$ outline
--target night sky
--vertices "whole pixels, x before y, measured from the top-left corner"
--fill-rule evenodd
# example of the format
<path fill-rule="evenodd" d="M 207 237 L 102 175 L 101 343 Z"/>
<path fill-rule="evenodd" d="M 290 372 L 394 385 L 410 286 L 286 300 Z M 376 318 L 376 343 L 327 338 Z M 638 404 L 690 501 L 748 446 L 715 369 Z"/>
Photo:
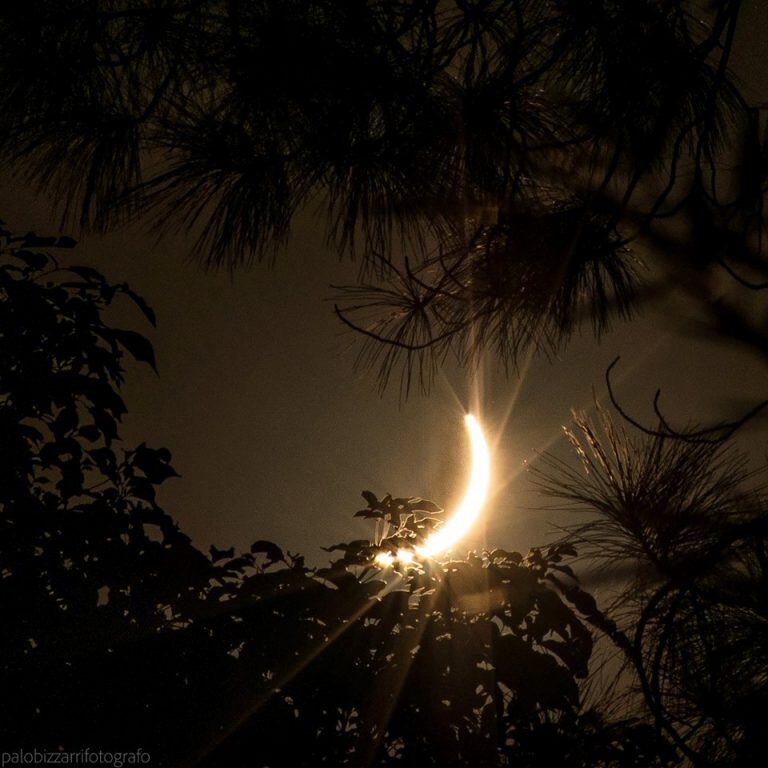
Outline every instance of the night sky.
<path fill-rule="evenodd" d="M 117 320 L 146 332 L 154 342 L 160 375 L 131 367 L 124 393 L 129 410 L 122 435 L 127 446 L 143 441 L 169 447 L 182 478 L 167 482 L 159 499 L 198 545 L 245 546 L 258 537 L 271 539 L 316 561 L 323 558 L 319 546 L 368 535 L 371 529 L 350 515 L 362 506 L 359 491 L 425 496 L 448 506 L 463 491 L 466 447 L 460 408 L 470 406 L 473 373 L 447 368 L 428 397 L 416 391 L 402 403 L 395 384 L 380 398 L 373 374 L 352 371 L 358 339 L 334 318 L 330 284 L 354 283 L 357 267 L 323 247 L 323 223 L 306 212 L 296 224 L 290 245 L 271 270 L 260 264 L 249 270 L 206 272 L 189 260 L 192 237 L 166 236 L 157 244 L 144 221 L 105 236 L 79 234 L 72 226 L 63 229 L 81 240 L 70 263 L 96 266 L 115 282 L 127 281 L 157 310 L 158 328 L 152 332 L 128 306 Z M 676 298 L 642 311 L 640 319 L 617 327 L 598 344 L 586 327 L 556 359 L 535 358 L 526 371 L 505 377 L 489 359 L 479 378 L 482 395 L 481 420 L 499 445 L 494 458 L 496 494 L 484 512 L 487 544 L 521 550 L 545 540 L 564 516 L 542 511 L 521 463 L 543 449 L 565 450 L 559 427 L 568 421 L 571 407 L 590 407 L 593 389 L 604 397 L 603 371 L 616 355 L 622 355 L 617 392 L 628 408 L 649 422 L 654 391 L 661 386 L 668 409 L 682 426 L 686 418 L 703 422 L 736 414 L 764 396 L 765 367 L 754 355 L 691 336 L 690 309 Z M 758 100 L 768 101 L 768 62 L 759 54 L 768 48 L 764 4 L 756 0 L 744 12 L 734 56 L 735 69 Z M 59 220 L 46 198 L 35 198 L 22 182 L 6 178 L 0 198 L 3 219 L 16 231 L 58 232 Z M 762 456 L 762 445 L 750 444 L 751 430 L 741 434 L 742 445 Z M 484 544 L 482 530 L 465 545 Z"/>

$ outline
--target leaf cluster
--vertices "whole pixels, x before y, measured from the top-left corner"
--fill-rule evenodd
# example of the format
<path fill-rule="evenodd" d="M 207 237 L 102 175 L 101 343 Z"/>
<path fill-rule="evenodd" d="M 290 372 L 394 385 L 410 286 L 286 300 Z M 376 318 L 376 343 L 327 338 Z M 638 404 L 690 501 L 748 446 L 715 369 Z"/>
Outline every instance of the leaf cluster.
<path fill-rule="evenodd" d="M 376 554 L 413 543 L 440 522 L 441 508 L 424 499 L 363 494 L 368 506 L 360 515 L 388 528 L 373 539 L 338 544 L 327 567 L 309 567 L 302 556 L 257 539 L 245 553 L 211 546 L 207 554 L 196 548 L 161 505 L 157 490 L 175 474 L 168 450 L 120 445 L 119 426 L 125 407 L 119 393 L 126 356 L 153 364 L 148 340 L 110 327 L 108 308 L 122 294 L 152 320 L 151 310 L 126 286 L 114 285 L 94 270 L 63 266 L 46 251 L 72 245 L 71 241 L 4 234 L 0 281 L 0 601 L 5 622 L 0 638 L 0 714 L 6 738 L 41 749 L 135 749 L 136 734 L 158 765 L 196 761 L 208 765 L 316 765 L 319 758 L 335 765 L 539 765 L 546 757 L 568 766 L 663 766 L 668 758 L 649 725 L 635 720 L 607 720 L 584 703 L 581 686 L 589 671 L 594 642 L 582 614 L 595 607 L 563 560 L 574 553 L 567 545 L 522 554 L 495 549 L 444 562 L 427 559 L 408 568 L 381 570 Z"/>

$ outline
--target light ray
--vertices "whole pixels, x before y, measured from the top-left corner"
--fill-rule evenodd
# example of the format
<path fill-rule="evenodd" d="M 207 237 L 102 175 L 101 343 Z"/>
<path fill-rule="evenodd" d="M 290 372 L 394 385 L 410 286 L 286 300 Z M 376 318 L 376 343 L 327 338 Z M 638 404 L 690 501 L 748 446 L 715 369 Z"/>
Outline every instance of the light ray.
<path fill-rule="evenodd" d="M 498 495 L 514 482 L 531 466 L 565 436 L 562 427 L 558 427 L 548 439 L 534 450 L 513 469 L 505 474 L 505 481 L 496 487 L 494 495 Z M 657 352 L 668 342 L 671 334 L 663 333 L 646 348 L 641 354 L 614 377 L 614 387 L 618 386 L 633 375 Z M 609 398 L 607 392 L 597 396 L 594 391 L 590 400 L 572 409 L 578 412 L 590 413 L 596 407 L 605 407 Z"/>

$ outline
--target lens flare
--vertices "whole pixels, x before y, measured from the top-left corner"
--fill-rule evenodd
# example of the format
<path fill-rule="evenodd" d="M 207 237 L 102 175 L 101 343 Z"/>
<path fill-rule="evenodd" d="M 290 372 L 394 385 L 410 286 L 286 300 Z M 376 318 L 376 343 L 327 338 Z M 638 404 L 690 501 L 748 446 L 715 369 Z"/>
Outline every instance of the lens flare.
<path fill-rule="evenodd" d="M 377 565 L 383 568 L 386 568 L 392 565 L 394 561 L 394 558 L 392 554 L 388 552 L 379 552 L 374 559 Z"/>
<path fill-rule="evenodd" d="M 490 453 L 480 425 L 475 417 L 469 414 L 465 418 L 465 424 L 470 438 L 472 457 L 472 469 L 470 479 L 464 496 L 459 506 L 449 520 L 430 536 L 422 546 L 416 548 L 416 554 L 425 557 L 432 557 L 453 547 L 470 529 L 478 517 L 486 501 L 490 483 Z"/>
<path fill-rule="evenodd" d="M 408 564 L 412 562 L 414 558 L 414 553 L 411 549 L 400 548 L 396 554 L 396 558 L 399 562 L 403 563 Z"/>
<path fill-rule="evenodd" d="M 469 414 L 465 418 L 465 424 L 470 438 L 472 458 L 472 469 L 468 485 L 461 503 L 449 520 L 427 538 L 426 542 L 413 550 L 402 548 L 398 550 L 395 555 L 389 552 L 379 552 L 374 559 L 377 565 L 382 568 L 390 567 L 397 561 L 407 564 L 411 563 L 416 555 L 423 557 L 433 557 L 451 548 L 467 533 L 478 517 L 486 501 L 490 482 L 490 453 L 479 423 L 475 417 Z"/>

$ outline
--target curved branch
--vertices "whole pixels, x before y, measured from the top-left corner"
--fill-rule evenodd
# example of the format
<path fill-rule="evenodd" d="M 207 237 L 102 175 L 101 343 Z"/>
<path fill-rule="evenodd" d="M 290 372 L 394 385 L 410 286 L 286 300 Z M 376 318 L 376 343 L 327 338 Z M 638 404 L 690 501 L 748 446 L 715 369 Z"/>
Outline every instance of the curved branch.
<path fill-rule="evenodd" d="M 651 681 L 648 676 L 643 659 L 644 634 L 655 613 L 659 607 L 675 588 L 673 582 L 667 582 L 659 588 L 646 605 L 642 612 L 633 638 L 632 659 L 635 666 L 646 702 L 654 717 L 659 732 L 666 732 L 678 749 L 695 765 L 701 765 L 701 756 L 689 746 L 668 717 L 662 702 L 656 698 Z"/>
<path fill-rule="evenodd" d="M 411 352 L 422 351 L 428 349 L 443 340 L 455 334 L 459 329 L 452 329 L 432 338 L 428 341 L 419 344 L 403 342 L 396 339 L 390 338 L 382 335 L 358 325 L 347 318 L 340 307 L 335 304 L 334 311 L 338 318 L 347 326 L 351 329 L 368 337 L 378 342 L 403 349 Z"/>
<path fill-rule="evenodd" d="M 661 390 L 657 390 L 653 403 L 654 411 L 659 419 L 661 429 L 650 428 L 642 424 L 628 413 L 620 404 L 615 394 L 611 380 L 611 373 L 621 358 L 617 356 L 606 370 L 605 379 L 610 400 L 613 406 L 623 419 L 647 435 L 665 439 L 673 439 L 691 443 L 718 444 L 726 441 L 739 429 L 765 409 L 768 405 L 768 400 L 764 400 L 738 419 L 730 422 L 725 422 L 709 427 L 687 432 L 681 432 L 672 428 L 661 412 L 659 405 Z"/>
<path fill-rule="evenodd" d="M 744 287 L 753 290 L 763 290 L 768 289 L 768 281 L 759 283 L 755 283 L 747 280 L 739 275 L 736 271 L 731 268 L 724 259 L 717 259 L 717 264 L 723 268 L 731 277 Z"/>

